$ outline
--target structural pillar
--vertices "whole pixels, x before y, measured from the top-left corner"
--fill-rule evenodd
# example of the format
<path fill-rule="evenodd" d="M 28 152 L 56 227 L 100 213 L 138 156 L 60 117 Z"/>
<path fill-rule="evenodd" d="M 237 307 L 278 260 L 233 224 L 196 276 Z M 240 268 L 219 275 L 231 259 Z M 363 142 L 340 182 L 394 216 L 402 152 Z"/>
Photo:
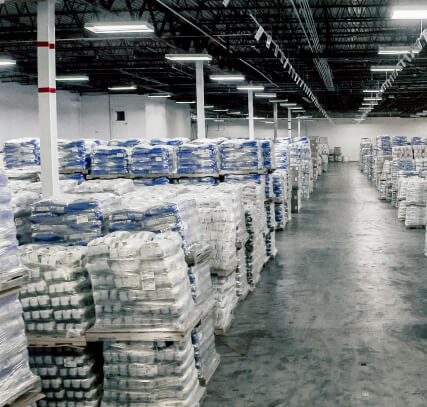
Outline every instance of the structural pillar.
<path fill-rule="evenodd" d="M 292 109 L 288 108 L 288 137 L 291 138 L 292 138 Z"/>
<path fill-rule="evenodd" d="M 59 184 L 58 161 L 57 130 L 56 78 L 55 43 L 55 0 L 39 0 L 37 4 L 37 47 L 38 69 L 38 87 L 40 142 L 41 170 L 42 194 L 45 199 L 60 194 Z"/>
<path fill-rule="evenodd" d="M 278 105 L 277 103 L 273 103 L 273 110 L 274 128 L 274 140 L 276 140 L 278 136 Z"/>
<path fill-rule="evenodd" d="M 249 139 L 253 140 L 254 138 L 255 140 L 254 127 L 254 115 L 253 90 L 248 90 L 248 111 L 249 115 L 248 119 L 249 123 Z"/>
<path fill-rule="evenodd" d="M 298 119 L 298 137 L 301 137 L 301 120 L 299 116 Z"/>
<path fill-rule="evenodd" d="M 196 85 L 197 107 L 197 139 L 206 139 L 205 114 L 204 89 L 204 76 L 203 61 L 196 61 Z"/>

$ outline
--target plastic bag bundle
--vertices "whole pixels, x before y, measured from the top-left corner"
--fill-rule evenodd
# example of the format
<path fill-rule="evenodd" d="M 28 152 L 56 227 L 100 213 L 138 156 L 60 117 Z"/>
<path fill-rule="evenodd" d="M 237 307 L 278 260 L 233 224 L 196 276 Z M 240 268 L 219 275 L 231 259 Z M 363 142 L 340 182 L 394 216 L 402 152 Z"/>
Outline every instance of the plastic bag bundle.
<path fill-rule="evenodd" d="M 83 335 L 88 328 L 93 325 L 95 317 L 91 285 L 85 266 L 87 248 L 79 246 L 37 245 L 31 245 L 20 246 L 20 253 L 22 262 L 30 271 L 30 281 L 19 294 L 24 311 L 24 318 L 27 331 L 36 334 L 55 334 L 68 337 Z"/>
<path fill-rule="evenodd" d="M 214 289 L 215 303 L 215 307 L 214 312 L 215 320 L 214 324 L 216 329 L 225 331 L 231 324 L 233 317 L 233 311 L 237 304 L 238 300 L 236 293 L 236 279 L 234 271 L 233 273 L 226 277 L 220 277 L 213 274 L 212 279 Z"/>
<path fill-rule="evenodd" d="M 290 164 L 299 164 L 306 160 L 311 160 L 311 150 L 309 141 L 305 136 L 300 138 L 295 138 L 290 145 Z"/>
<path fill-rule="evenodd" d="M 416 170 L 415 165 L 415 161 L 413 160 L 401 160 L 393 159 L 392 163 L 391 172 L 391 180 L 394 185 L 397 185 L 398 179 L 401 176 L 405 176 L 405 174 L 410 174 L 415 173 Z M 415 174 L 418 175 L 418 173 Z"/>
<path fill-rule="evenodd" d="M 95 175 L 116 174 L 124 174 L 128 173 L 128 149 L 124 147 L 105 146 L 101 145 L 93 148 L 91 155 L 91 174 Z"/>
<path fill-rule="evenodd" d="M 176 148 L 171 146 L 145 146 L 141 145 L 133 148 L 130 153 L 130 172 L 133 174 L 164 174 L 171 175 L 176 173 Z"/>
<path fill-rule="evenodd" d="M 413 146 L 418 145 L 425 145 L 426 143 L 426 138 L 417 136 L 413 136 L 411 139 L 411 143 Z"/>
<path fill-rule="evenodd" d="M 423 160 L 427 158 L 426 144 L 418 144 L 416 145 L 412 145 L 414 159 L 417 160 L 417 159 L 421 159 Z"/>
<path fill-rule="evenodd" d="M 276 171 L 276 172 L 272 174 L 273 190 L 274 196 L 275 196 L 277 200 L 282 201 L 286 198 L 287 194 L 287 178 L 285 178 L 285 174 L 281 171 Z"/>
<path fill-rule="evenodd" d="M 219 361 L 219 356 L 216 350 L 214 328 L 214 318 L 212 312 L 207 318 L 203 319 L 199 325 L 195 328 L 193 330 L 191 334 L 192 341 L 194 348 L 194 355 L 196 367 L 199 378 L 204 379 L 208 378 L 209 374 L 213 371 L 214 367 Z"/>
<path fill-rule="evenodd" d="M 30 218 L 32 225 L 32 239 L 34 243 L 45 243 L 74 244 L 85 245 L 93 239 L 102 236 L 106 229 L 104 222 L 106 213 L 120 204 L 120 200 L 116 195 L 108 193 L 96 194 L 65 195 L 55 198 L 40 201 L 33 205 Z"/>
<path fill-rule="evenodd" d="M 267 174 L 261 176 L 265 181 L 265 199 L 274 198 L 275 194 L 274 196 L 273 178 L 272 174 L 267 173 Z"/>
<path fill-rule="evenodd" d="M 67 170 L 76 170 L 76 171 L 89 169 L 90 165 L 90 155 L 92 150 L 94 146 L 99 144 L 99 141 L 93 140 L 85 140 L 80 140 L 73 141 L 63 140 L 58 140 L 58 151 L 59 165 L 60 169 Z"/>
<path fill-rule="evenodd" d="M 219 170 L 219 164 L 217 147 L 214 143 L 208 142 L 193 144 L 183 144 L 177 147 L 177 170 L 178 174 L 216 174 Z"/>
<path fill-rule="evenodd" d="M 363 173 L 367 174 L 367 165 L 366 167 L 367 155 L 371 155 L 373 150 L 373 146 L 372 142 L 367 139 L 362 139 L 361 144 L 360 142 L 359 163 L 360 169 Z M 326 153 L 327 154 L 329 153 L 329 149 Z"/>
<path fill-rule="evenodd" d="M 406 207 L 405 225 L 406 227 L 410 227 L 425 226 L 426 224 L 426 208 L 424 204 L 423 206 L 417 205 L 409 205 L 407 202 Z"/>
<path fill-rule="evenodd" d="M 270 257 L 275 257 L 277 253 L 276 242 L 275 235 L 275 231 L 271 231 L 265 235 L 265 239 L 266 255 L 267 259 L 272 258 Z"/>
<path fill-rule="evenodd" d="M 75 173 L 71 174 L 60 174 L 59 177 L 60 180 L 74 180 L 78 181 L 79 184 L 85 181 L 85 176 L 81 173 Z"/>
<path fill-rule="evenodd" d="M 227 171 L 231 172 L 244 170 L 249 171 L 255 171 L 263 167 L 263 161 L 261 145 L 259 141 L 255 140 L 238 139 L 234 139 L 223 142 L 219 146 L 219 148 L 221 171 Z"/>
<path fill-rule="evenodd" d="M 376 149 L 380 151 L 383 155 L 392 155 L 392 145 L 390 136 L 386 135 L 381 135 L 376 137 Z"/>
<path fill-rule="evenodd" d="M 398 201 L 398 209 L 397 216 L 398 220 L 404 221 L 406 217 L 406 200 L 402 200 Z"/>
<path fill-rule="evenodd" d="M 170 184 L 170 180 L 168 178 L 164 177 L 159 177 L 161 178 L 146 179 L 142 178 L 138 178 L 134 180 L 134 184 L 136 187 L 141 186 L 154 186 L 161 185 Z"/>
<path fill-rule="evenodd" d="M 131 233 L 127 232 L 114 232 L 102 238 L 92 240 L 88 246 L 88 256 L 87 269 L 91 277 L 96 314 L 96 321 L 95 325 L 99 328 L 137 328 L 146 329 L 157 328 L 179 330 L 187 329 L 188 321 L 192 320 L 196 311 L 191 294 L 191 290 L 180 236 L 176 233 L 170 232 L 155 234 L 148 232 Z"/>
<path fill-rule="evenodd" d="M 264 139 L 260 141 L 261 145 L 262 154 L 263 168 L 270 169 L 275 169 L 276 167 L 275 154 L 275 145 L 272 139 Z"/>
<path fill-rule="evenodd" d="M 393 146 L 392 151 L 392 155 L 393 159 L 402 160 L 411 160 L 414 158 L 413 155 L 413 146 L 409 145 L 402 145 L 400 146 Z"/>
<path fill-rule="evenodd" d="M 5 167 L 10 169 L 17 168 L 32 166 L 40 166 L 40 145 L 39 139 L 33 138 L 20 138 L 6 141 L 3 148 L 4 155 L 4 159 Z"/>
<path fill-rule="evenodd" d="M 40 407 L 58 407 L 71 406 L 98 407 L 102 397 L 102 366 L 99 362 L 103 357 L 92 350 L 64 347 L 56 348 L 30 348 L 30 363 L 32 371 L 42 377 L 42 391 L 46 397 L 36 403 Z"/>
<path fill-rule="evenodd" d="M 246 247 L 246 259 L 247 279 L 249 284 L 253 287 L 259 282 L 262 268 L 266 260 L 266 249 L 265 242 L 263 234 L 259 234 L 255 236 L 251 242 L 251 245 Z"/>
<path fill-rule="evenodd" d="M 225 182 L 236 183 L 254 183 L 261 186 L 264 192 L 264 198 L 265 196 L 265 192 L 269 187 L 266 186 L 266 177 L 262 175 L 258 174 L 252 174 L 238 175 L 228 174 L 224 176 L 224 180 Z"/>
<path fill-rule="evenodd" d="M 8 169 L 10 168 L 5 168 L 4 172 L 7 176 L 9 180 L 24 180 L 34 182 L 40 181 L 40 176 L 41 170 L 40 165 L 34 165 L 30 166 Z"/>
<path fill-rule="evenodd" d="M 212 177 L 201 177 L 196 178 L 180 178 L 179 181 L 180 184 L 185 184 L 189 185 L 198 184 L 205 184 L 216 185 L 217 183 L 216 179 Z"/>
<path fill-rule="evenodd" d="M 205 260 L 188 268 L 188 273 L 190 284 L 192 296 L 194 302 L 199 309 L 205 309 L 209 308 L 212 304 L 213 298 L 213 290 L 211 278 L 211 266 L 208 259 Z"/>
<path fill-rule="evenodd" d="M 393 147 L 398 146 L 405 146 L 409 144 L 409 141 L 407 137 L 405 136 L 393 136 L 391 140 L 392 144 Z"/>
<path fill-rule="evenodd" d="M 123 140 L 117 139 L 113 139 L 108 142 L 108 146 L 120 147 L 129 148 L 129 149 L 139 145 L 143 143 L 144 141 L 140 139 L 127 139 Z"/>
<path fill-rule="evenodd" d="M 236 294 L 239 300 L 245 299 L 250 290 L 250 287 L 248 282 L 248 278 L 246 264 L 246 257 L 245 248 L 241 248 L 243 249 L 238 250 L 237 254 L 238 260 L 238 267 L 235 274 L 236 280 Z"/>
<path fill-rule="evenodd" d="M 406 199 L 407 205 L 425 205 L 427 198 L 427 182 L 425 179 L 418 177 L 409 177 L 406 186 Z"/>
<path fill-rule="evenodd" d="M 275 202 L 274 205 L 274 213 L 276 226 L 276 230 L 284 229 L 286 225 L 287 222 L 286 217 L 285 206 L 283 202 Z"/>
<path fill-rule="evenodd" d="M 15 400 L 19 394 L 27 389 L 37 379 L 30 370 L 28 358 L 27 343 L 22 315 L 22 309 L 16 295 L 10 295 L 0 299 L 0 398 L 0 405 L 3 406 Z"/>
<path fill-rule="evenodd" d="M 179 146 L 189 142 L 190 140 L 186 138 L 176 138 L 172 139 L 153 139 L 150 141 L 151 145 L 160 145 Z"/>
<path fill-rule="evenodd" d="M 264 206 L 265 206 L 266 217 L 267 223 L 267 228 L 270 229 L 274 229 L 276 228 L 275 215 L 275 210 L 274 203 L 272 202 L 265 202 Z"/>
<path fill-rule="evenodd" d="M 274 147 L 275 159 L 276 165 L 278 169 L 288 169 L 289 163 L 290 165 L 289 153 L 290 145 L 292 141 L 290 138 L 285 138 L 281 139 L 276 139 L 274 142 Z"/>
<path fill-rule="evenodd" d="M 102 407 L 139 407 L 143 406 L 168 407 L 181 407 L 198 406 L 204 391 L 200 386 L 194 359 L 194 349 L 189 336 L 184 341 L 174 342 L 104 342 L 104 391 Z"/>
<path fill-rule="evenodd" d="M 135 190 L 135 186 L 133 181 L 129 179 L 117 178 L 118 179 L 101 180 L 91 180 L 81 184 L 72 189 L 73 194 L 91 194 L 110 193 L 119 196 L 126 194 Z"/>

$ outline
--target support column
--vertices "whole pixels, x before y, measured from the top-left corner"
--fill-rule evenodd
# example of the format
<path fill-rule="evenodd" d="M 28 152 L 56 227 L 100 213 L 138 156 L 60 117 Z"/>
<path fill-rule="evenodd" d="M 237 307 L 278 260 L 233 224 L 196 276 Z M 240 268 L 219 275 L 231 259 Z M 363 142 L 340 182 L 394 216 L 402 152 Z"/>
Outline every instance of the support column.
<path fill-rule="evenodd" d="M 58 161 L 57 130 L 56 78 L 55 43 L 55 0 L 39 0 L 37 4 L 37 41 L 39 112 L 40 142 L 42 193 L 45 199 L 60 194 L 59 184 Z"/>
<path fill-rule="evenodd" d="M 288 137 L 291 138 L 292 138 L 292 111 L 289 107 L 288 109 Z"/>
<path fill-rule="evenodd" d="M 298 116 L 298 137 L 301 137 L 301 120 Z"/>
<path fill-rule="evenodd" d="M 273 103 L 273 109 L 274 127 L 274 140 L 276 140 L 278 136 L 278 105 L 277 103 Z"/>
<path fill-rule="evenodd" d="M 196 61 L 196 85 L 197 107 L 197 139 L 206 139 L 205 114 L 204 89 L 204 76 L 203 61 Z"/>
<path fill-rule="evenodd" d="M 253 90 L 248 90 L 248 111 L 249 115 L 248 119 L 249 123 L 249 139 L 253 140 L 254 138 L 255 140 L 254 127 L 254 113 L 253 94 Z"/>

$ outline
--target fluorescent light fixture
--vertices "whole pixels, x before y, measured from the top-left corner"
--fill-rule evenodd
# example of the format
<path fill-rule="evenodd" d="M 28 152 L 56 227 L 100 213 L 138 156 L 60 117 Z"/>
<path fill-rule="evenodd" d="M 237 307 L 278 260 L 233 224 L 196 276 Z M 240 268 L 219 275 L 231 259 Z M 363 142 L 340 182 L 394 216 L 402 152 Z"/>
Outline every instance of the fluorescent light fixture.
<path fill-rule="evenodd" d="M 207 61 L 211 61 L 213 57 L 208 54 L 167 54 L 166 53 L 165 58 L 172 61 L 186 62 Z"/>
<path fill-rule="evenodd" d="M 280 106 L 284 107 L 288 107 L 288 108 L 297 106 L 297 104 L 295 103 L 281 103 Z"/>
<path fill-rule="evenodd" d="M 197 102 L 194 101 L 176 101 L 176 104 L 193 104 Z"/>
<path fill-rule="evenodd" d="M 262 92 L 264 90 L 264 86 L 248 85 L 244 85 L 246 86 L 239 86 L 238 85 L 237 90 L 242 91 L 258 91 Z"/>
<path fill-rule="evenodd" d="M 371 71 L 374 72 L 390 72 L 401 71 L 403 67 L 397 66 L 383 65 L 385 66 L 371 66 Z"/>
<path fill-rule="evenodd" d="M 129 22 L 99 22 L 89 23 L 85 25 L 85 29 L 97 34 L 108 33 L 141 33 L 154 32 L 154 29 L 152 25 L 146 22 L 142 21 L 139 22 L 135 21 L 131 21 Z"/>
<path fill-rule="evenodd" d="M 16 60 L 11 59 L 7 58 L 0 58 L 0 66 L 11 66 L 16 65 Z"/>
<path fill-rule="evenodd" d="M 310 119 L 313 117 L 311 116 L 299 116 L 299 119 Z"/>
<path fill-rule="evenodd" d="M 380 97 L 365 97 L 364 100 L 367 101 L 380 101 L 383 99 Z"/>
<path fill-rule="evenodd" d="M 212 105 L 205 105 L 204 108 L 207 109 L 212 109 L 215 107 Z"/>
<path fill-rule="evenodd" d="M 392 11 L 391 19 L 413 19 L 417 20 L 426 19 L 427 17 L 427 7 L 413 6 L 409 6 L 411 7 L 395 7 Z"/>
<path fill-rule="evenodd" d="M 362 102 L 362 105 L 365 106 L 376 106 L 379 104 L 375 102 Z"/>
<path fill-rule="evenodd" d="M 366 89 L 362 91 L 364 92 L 362 93 L 379 93 L 382 91 L 378 89 Z"/>
<path fill-rule="evenodd" d="M 245 80 L 245 76 L 238 74 L 227 74 L 221 75 L 218 74 L 214 75 L 210 75 L 210 79 L 216 81 L 232 82 L 237 81 L 243 81 Z"/>
<path fill-rule="evenodd" d="M 146 95 L 150 98 L 170 98 L 171 96 L 171 94 L 167 93 L 154 93 Z"/>
<path fill-rule="evenodd" d="M 223 122 L 226 120 L 222 119 L 214 119 L 214 122 Z"/>
<path fill-rule="evenodd" d="M 215 109 L 212 111 L 217 112 L 228 112 L 228 109 Z"/>
<path fill-rule="evenodd" d="M 368 107 L 362 107 L 358 109 L 361 111 L 369 111 L 372 109 Z"/>
<path fill-rule="evenodd" d="M 378 54 L 381 55 L 402 55 L 411 52 L 411 47 L 409 46 L 391 46 L 389 47 L 383 47 L 379 48 Z M 412 50 L 414 54 L 418 54 L 420 51 L 420 49 L 412 49 Z"/>
<path fill-rule="evenodd" d="M 114 91 L 122 91 L 131 90 L 135 90 L 138 88 L 134 85 L 129 85 L 131 86 L 118 86 L 108 87 L 109 90 Z"/>
<path fill-rule="evenodd" d="M 241 112 L 239 111 L 235 111 L 233 112 L 229 112 L 230 115 L 241 115 Z"/>
<path fill-rule="evenodd" d="M 265 117 L 253 117 L 254 120 L 264 120 L 267 118 Z M 248 120 L 250 119 L 248 118 L 247 118 Z"/>
<path fill-rule="evenodd" d="M 76 81 L 88 81 L 89 79 L 90 78 L 86 75 L 65 75 L 63 76 L 58 76 L 56 77 L 56 81 L 71 81 L 69 82 Z"/>
<path fill-rule="evenodd" d="M 298 106 L 294 107 L 289 107 L 290 110 L 306 110 L 302 107 L 296 107 Z"/>
<path fill-rule="evenodd" d="M 284 103 L 288 101 L 287 99 L 273 99 L 268 101 L 271 103 Z"/>
<path fill-rule="evenodd" d="M 264 123 L 269 124 L 273 124 L 276 122 L 272 121 L 264 121 Z"/>
<path fill-rule="evenodd" d="M 277 96 L 276 93 L 255 93 L 255 97 L 262 98 L 275 98 Z"/>

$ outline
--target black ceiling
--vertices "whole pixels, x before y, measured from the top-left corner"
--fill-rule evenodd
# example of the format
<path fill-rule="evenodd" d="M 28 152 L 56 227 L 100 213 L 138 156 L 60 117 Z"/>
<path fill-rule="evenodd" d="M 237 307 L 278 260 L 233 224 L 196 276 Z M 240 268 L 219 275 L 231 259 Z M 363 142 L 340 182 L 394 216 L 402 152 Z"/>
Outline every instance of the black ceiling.
<path fill-rule="evenodd" d="M 173 64 L 165 60 L 164 54 L 174 52 L 208 52 L 215 58 L 206 69 L 206 103 L 246 111 L 246 97 L 232 85 L 220 85 L 209 80 L 208 73 L 236 71 L 245 74 L 248 80 L 265 85 L 267 91 L 276 92 L 279 97 L 300 103 L 314 116 L 321 117 L 315 106 L 302 99 L 303 93 L 283 68 L 281 63 L 265 45 L 265 38 L 258 43 L 254 37 L 257 27 L 250 15 L 254 16 L 279 44 L 300 76 L 308 84 L 320 103 L 332 117 L 355 116 L 363 98 L 362 89 L 383 83 L 385 74 L 371 74 L 370 65 L 396 64 L 397 56 L 378 56 L 377 51 L 380 46 L 412 45 L 420 33 L 420 22 L 390 20 L 390 10 L 397 2 L 389 0 L 308 0 L 321 50 L 311 50 L 304 32 L 300 11 L 303 0 L 273 0 L 269 1 L 233 0 L 225 7 L 222 0 L 60 0 L 56 2 L 57 74 L 79 73 L 90 75 L 90 81 L 83 85 L 57 85 L 61 88 L 84 92 L 106 91 L 108 86 L 131 83 L 138 85 L 138 92 L 171 91 L 177 100 L 195 96 L 194 70 L 192 65 Z M 8 54 L 17 60 L 17 68 L 0 70 L 0 80 L 32 84 L 37 83 L 36 44 L 36 2 L 7 1 L 0 5 L 0 54 Z M 398 78 L 381 103 L 370 115 L 406 116 L 427 108 L 427 57 L 423 51 L 416 59 Z M 150 22 L 155 28 L 155 35 L 95 35 L 84 29 L 84 23 L 112 19 L 122 20 L 141 19 Z M 328 90 L 313 62 L 313 58 L 325 58 L 332 73 L 334 91 Z M 271 115 L 271 105 L 265 100 L 256 100 L 256 115 Z"/>

